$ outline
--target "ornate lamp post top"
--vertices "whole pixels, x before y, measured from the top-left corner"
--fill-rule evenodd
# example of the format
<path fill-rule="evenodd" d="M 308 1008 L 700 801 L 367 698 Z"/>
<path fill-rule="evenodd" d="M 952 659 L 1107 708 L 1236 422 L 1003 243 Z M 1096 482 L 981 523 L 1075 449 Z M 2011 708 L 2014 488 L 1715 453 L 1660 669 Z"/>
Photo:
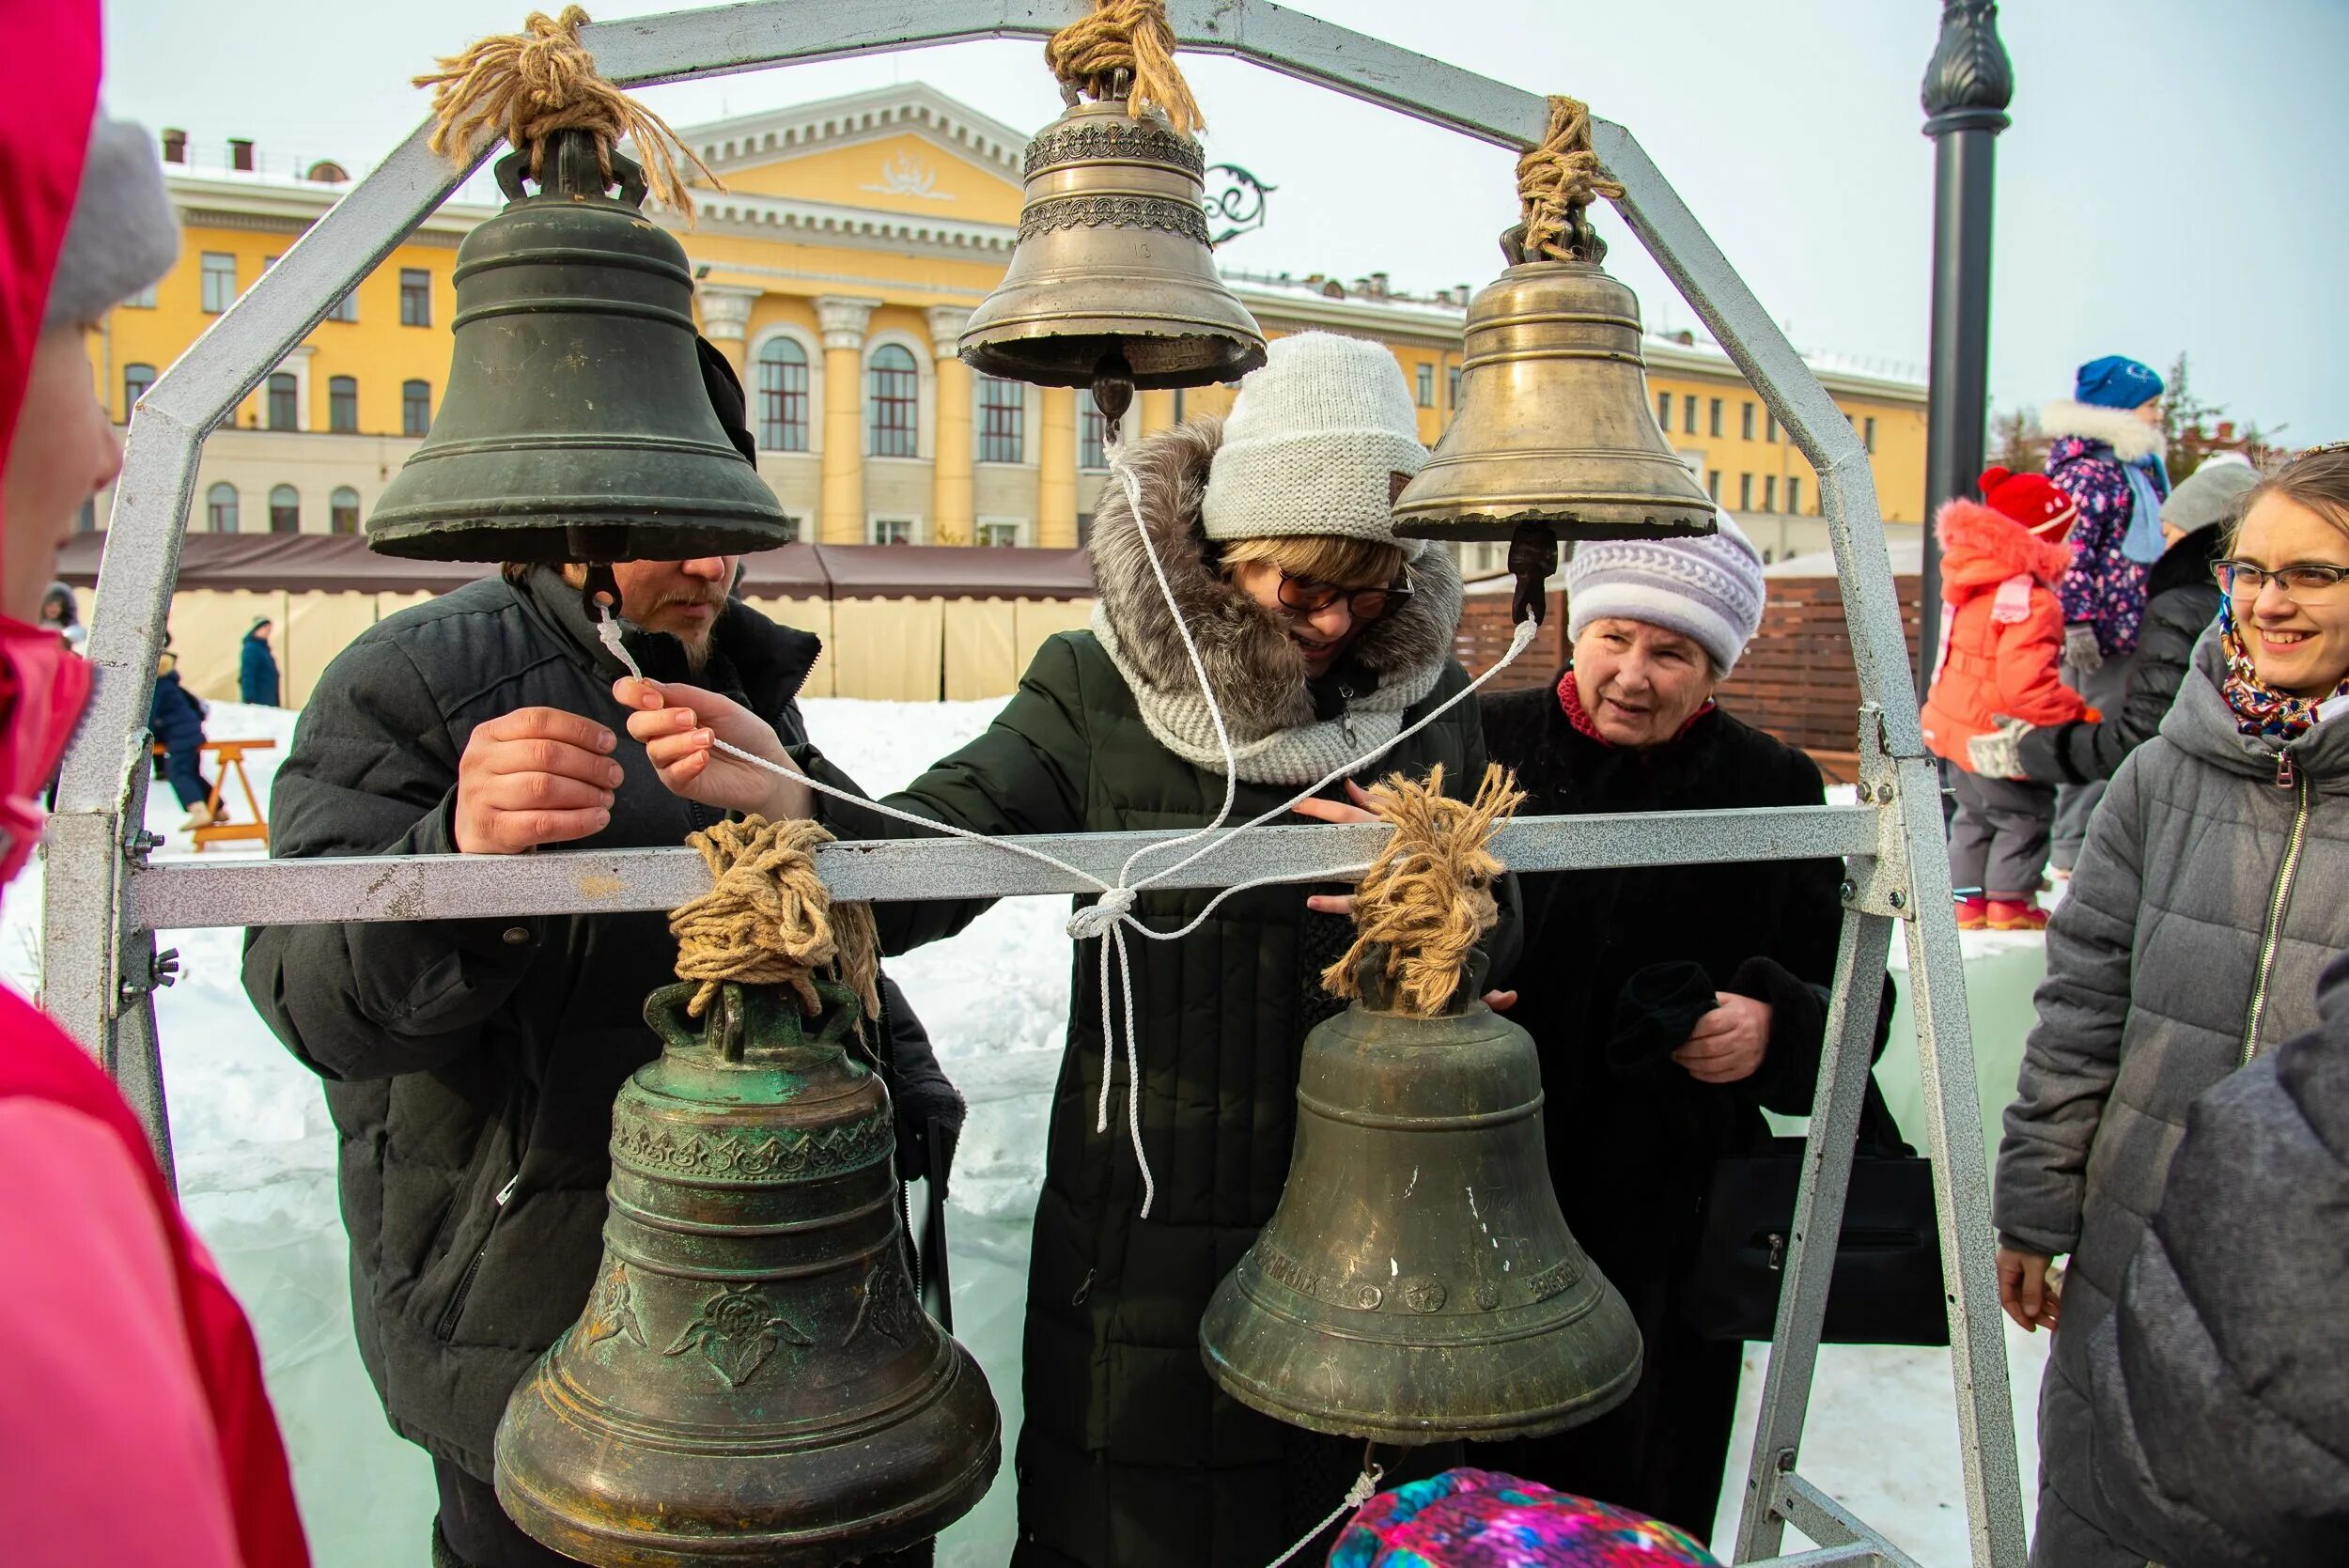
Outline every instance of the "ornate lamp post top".
<path fill-rule="evenodd" d="M 1948 131 L 1981 128 L 1997 132 L 2009 125 L 2005 111 L 2013 96 L 2014 80 L 2010 58 L 1997 32 L 1996 0 L 1945 0 L 1939 39 L 1923 79 L 1921 101 L 1927 115 L 1926 134 L 1937 135 Z"/>

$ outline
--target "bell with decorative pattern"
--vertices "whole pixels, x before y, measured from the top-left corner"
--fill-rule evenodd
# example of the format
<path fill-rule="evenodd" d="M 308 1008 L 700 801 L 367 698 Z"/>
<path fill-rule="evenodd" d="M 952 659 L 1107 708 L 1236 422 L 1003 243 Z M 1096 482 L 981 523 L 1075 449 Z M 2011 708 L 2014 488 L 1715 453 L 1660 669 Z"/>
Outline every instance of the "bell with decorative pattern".
<path fill-rule="evenodd" d="M 852 1053 L 861 1007 L 848 987 L 816 976 L 824 1012 L 806 1019 L 788 987 L 724 984 L 700 1027 L 686 1016 L 692 984 L 655 991 L 645 1012 L 666 1048 L 625 1085 L 614 1103 L 604 1258 L 587 1308 L 516 1389 L 495 1437 L 496 1492 L 506 1512 L 533 1537 L 573 1559 L 609 1568 L 723 1563 L 827 1566 L 896 1551 L 933 1536 L 985 1495 L 1000 1464 L 1000 1417 L 979 1366 L 920 1306 L 900 1217 L 892 1110 L 879 1077 Z"/>

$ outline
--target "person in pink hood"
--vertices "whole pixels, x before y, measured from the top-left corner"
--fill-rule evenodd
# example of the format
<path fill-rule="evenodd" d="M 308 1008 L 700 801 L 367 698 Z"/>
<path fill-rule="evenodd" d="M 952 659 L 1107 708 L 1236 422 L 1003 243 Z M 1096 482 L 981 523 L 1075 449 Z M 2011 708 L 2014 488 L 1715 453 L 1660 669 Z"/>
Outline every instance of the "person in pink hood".
<path fill-rule="evenodd" d="M 1950 830 L 1951 871 L 1961 929 L 2044 930 L 2047 915 L 2035 903 L 2056 811 L 2054 786 L 2020 780 L 1984 777 L 1971 770 L 1968 741 L 2014 718 L 2039 726 L 2097 717 L 2078 692 L 2064 684 L 2060 672 L 2065 629 L 2056 588 L 2074 558 L 2065 537 L 2079 510 L 2076 501 L 2043 476 L 1992 467 L 1980 477 L 1983 503 L 1952 498 L 1937 515 L 1946 613 L 1935 676 L 1921 716 L 1927 746 L 1954 766 L 1957 810 Z"/>
<path fill-rule="evenodd" d="M 262 1385 L 258 1352 L 245 1317 L 181 1215 L 138 1123 L 103 1071 L 34 1005 L 0 987 L 0 1505 L 10 1568 L 169 1563 L 176 1568 L 303 1568 L 308 1560 L 282 1442 Z M 0 205 L 0 879 L 16 874 L 39 840 L 38 805 L 89 691 L 89 670 L 54 631 L 35 624 L 59 544 L 83 503 L 116 474 L 120 454 L 107 415 L 95 399 L 86 332 L 107 307 L 162 277 L 177 251 L 177 232 L 154 150 L 138 128 L 106 120 L 98 109 L 100 20 L 94 0 L 0 0 L 0 165 L 9 176 Z"/>

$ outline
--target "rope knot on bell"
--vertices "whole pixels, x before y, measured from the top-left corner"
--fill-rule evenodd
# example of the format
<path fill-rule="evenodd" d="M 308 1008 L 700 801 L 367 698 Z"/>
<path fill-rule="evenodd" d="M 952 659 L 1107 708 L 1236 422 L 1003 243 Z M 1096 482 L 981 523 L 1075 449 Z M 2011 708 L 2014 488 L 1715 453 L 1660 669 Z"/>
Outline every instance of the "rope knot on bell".
<path fill-rule="evenodd" d="M 810 820 L 769 822 L 754 816 L 723 823 L 692 834 L 686 842 L 700 853 L 713 878 L 712 888 L 673 911 L 669 926 L 678 944 L 677 977 L 702 983 L 688 1006 L 689 1017 L 700 1017 L 723 983 L 787 986 L 795 992 L 804 1012 L 813 1017 L 823 1006 L 813 978 L 819 970 L 833 970 L 857 996 L 868 1018 L 879 1016 L 878 939 L 870 906 L 861 903 L 834 904 L 812 860 L 812 849 L 833 836 Z"/>
<path fill-rule="evenodd" d="M 1162 0 L 1093 0 L 1093 10 L 1051 35 L 1045 45 L 1045 57 L 1072 105 L 1080 92 L 1099 100 L 1126 97 L 1129 115 L 1139 120 L 1147 109 L 1157 109 L 1174 131 L 1187 135 L 1204 127 L 1204 116 L 1174 57 L 1177 43 Z"/>
<path fill-rule="evenodd" d="M 1523 234 L 1518 243 L 1523 260 L 1599 261 L 1605 253 L 1583 215 L 1596 197 L 1620 198 L 1625 187 L 1606 178 L 1590 138 L 1591 116 L 1586 103 L 1562 94 L 1548 97 L 1549 119 L 1544 140 L 1520 157 L 1517 169 Z"/>
<path fill-rule="evenodd" d="M 1080 941 L 1107 936 L 1132 909 L 1138 895 L 1134 888 L 1119 886 L 1104 891 L 1093 904 L 1074 910 L 1065 928 L 1070 937 Z"/>

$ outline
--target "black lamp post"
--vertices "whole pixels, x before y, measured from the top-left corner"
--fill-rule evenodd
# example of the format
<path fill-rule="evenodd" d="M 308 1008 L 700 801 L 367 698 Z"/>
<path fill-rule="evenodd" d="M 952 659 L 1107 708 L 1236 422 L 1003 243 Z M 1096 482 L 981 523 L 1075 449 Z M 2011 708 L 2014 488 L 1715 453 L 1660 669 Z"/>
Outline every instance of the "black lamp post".
<path fill-rule="evenodd" d="M 1930 681 L 1940 616 L 1939 550 L 1930 522 L 1939 503 L 1971 490 L 1983 465 L 1988 393 L 1986 379 L 1995 138 L 2007 125 L 2014 81 L 2009 57 L 1996 32 L 1996 0 L 1944 0 L 1940 36 L 1921 85 L 1926 134 L 1936 142 L 1935 222 L 1921 643 L 1917 683 L 1921 697 Z"/>

